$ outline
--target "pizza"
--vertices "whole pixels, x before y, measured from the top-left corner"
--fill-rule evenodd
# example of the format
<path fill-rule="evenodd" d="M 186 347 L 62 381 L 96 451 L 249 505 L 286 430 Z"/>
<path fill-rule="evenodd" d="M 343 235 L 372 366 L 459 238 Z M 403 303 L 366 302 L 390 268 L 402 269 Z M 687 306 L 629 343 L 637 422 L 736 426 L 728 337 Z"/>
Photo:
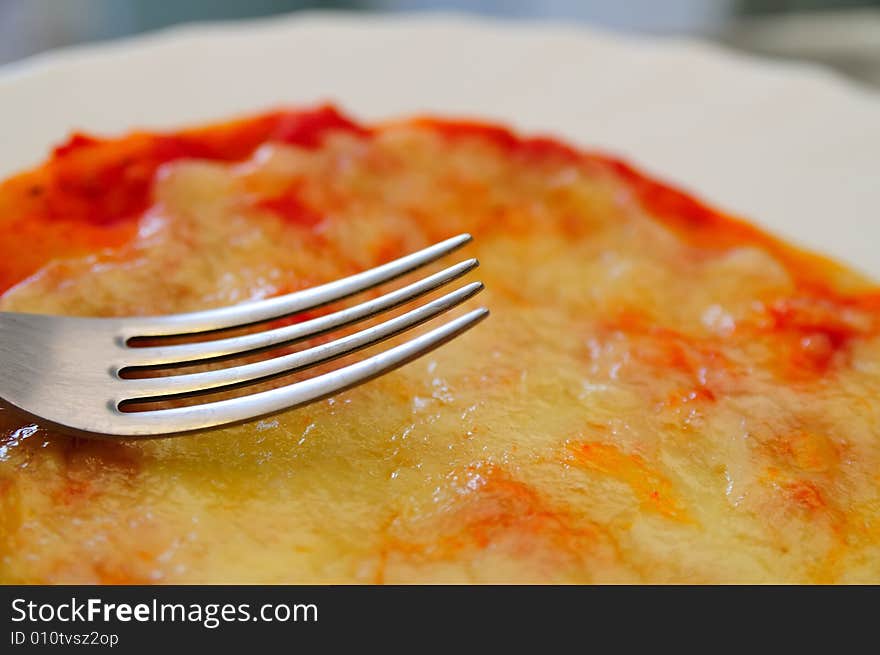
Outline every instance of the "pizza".
<path fill-rule="evenodd" d="M 0 581 L 8 583 L 808 583 L 880 582 L 880 287 L 842 265 L 795 248 L 609 156 L 475 122 L 422 117 L 365 126 L 327 106 L 279 111 L 209 127 L 107 138 L 75 134 L 42 165 L 0 184 L 0 310 L 88 316 L 154 315 L 210 308 L 295 291 L 364 270 L 465 231 L 475 236 L 461 256 L 478 256 L 490 318 L 478 328 L 391 374 L 310 405 L 240 425 L 165 439 L 100 440 L 66 436 L 0 403 Z"/>

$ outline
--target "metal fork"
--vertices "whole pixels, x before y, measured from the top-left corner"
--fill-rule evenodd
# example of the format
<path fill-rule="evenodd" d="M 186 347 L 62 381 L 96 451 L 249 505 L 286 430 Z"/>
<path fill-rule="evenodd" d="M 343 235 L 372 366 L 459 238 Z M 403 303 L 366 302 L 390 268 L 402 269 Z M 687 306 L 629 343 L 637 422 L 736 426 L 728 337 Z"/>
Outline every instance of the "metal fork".
<path fill-rule="evenodd" d="M 469 259 L 369 301 L 302 322 L 231 337 L 211 333 L 257 324 L 313 309 L 381 285 L 445 256 L 472 240 L 469 234 L 463 234 L 383 265 L 330 283 L 278 297 L 200 312 L 144 318 L 83 318 L 0 312 L 0 397 L 20 409 L 68 430 L 96 435 L 139 437 L 173 434 L 239 422 L 315 401 L 362 383 L 410 362 L 466 331 L 488 315 L 486 308 L 477 309 L 401 344 L 342 368 L 282 386 L 245 395 L 192 405 L 123 412 L 130 404 L 187 397 L 246 385 L 311 367 L 375 344 L 422 323 L 467 300 L 484 288 L 480 282 L 471 283 L 439 298 L 386 321 L 314 347 L 253 362 L 213 370 L 143 378 L 123 377 L 126 370 L 152 371 L 151 367 L 174 366 L 255 353 L 317 336 L 395 308 L 459 278 L 478 265 L 477 259 Z M 196 338 L 219 337 L 195 342 L 137 346 L 138 340 L 183 335 Z"/>

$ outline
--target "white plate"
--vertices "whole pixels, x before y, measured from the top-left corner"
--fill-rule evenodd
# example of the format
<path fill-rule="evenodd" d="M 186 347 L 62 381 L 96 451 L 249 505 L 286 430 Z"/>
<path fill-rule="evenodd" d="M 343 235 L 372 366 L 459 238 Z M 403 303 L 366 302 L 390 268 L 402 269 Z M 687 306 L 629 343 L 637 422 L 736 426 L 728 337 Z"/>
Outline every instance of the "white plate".
<path fill-rule="evenodd" d="M 330 99 L 362 119 L 380 119 L 420 112 L 481 117 L 502 121 L 523 130 L 553 133 L 579 144 L 622 155 L 648 171 L 697 193 L 714 205 L 739 214 L 797 242 L 839 257 L 880 279 L 880 96 L 813 67 L 769 62 L 733 54 L 699 42 L 634 38 L 559 25 L 508 23 L 449 16 L 393 17 L 328 14 L 300 15 L 284 19 L 176 29 L 141 38 L 57 52 L 0 70 L 0 177 L 37 162 L 72 129 L 116 134 L 134 127 L 167 128 L 256 111 L 283 104 L 302 105 Z"/>

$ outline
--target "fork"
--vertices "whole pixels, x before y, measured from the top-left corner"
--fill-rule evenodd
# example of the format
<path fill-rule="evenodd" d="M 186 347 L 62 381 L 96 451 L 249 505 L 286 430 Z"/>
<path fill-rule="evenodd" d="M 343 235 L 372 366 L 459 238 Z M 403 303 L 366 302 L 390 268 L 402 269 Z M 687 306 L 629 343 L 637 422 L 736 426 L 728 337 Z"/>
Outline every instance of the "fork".
<path fill-rule="evenodd" d="M 423 355 L 463 333 L 488 315 L 488 309 L 478 308 L 414 338 L 350 365 L 268 390 L 255 390 L 245 395 L 189 405 L 136 411 L 125 410 L 133 405 L 184 398 L 245 386 L 311 367 L 373 345 L 427 321 L 476 295 L 484 286 L 476 281 L 381 323 L 313 347 L 252 362 L 205 371 L 148 377 L 125 377 L 133 372 L 143 375 L 159 369 L 253 354 L 305 340 L 356 323 L 412 301 L 462 276 L 479 265 L 471 258 L 376 298 L 302 322 L 224 338 L 222 331 L 252 326 L 307 311 L 353 296 L 425 266 L 470 242 L 471 236 L 464 233 L 419 251 L 352 276 L 290 294 L 205 311 L 153 317 L 107 318 L 64 317 L 0 311 L 0 397 L 18 408 L 68 431 L 96 436 L 143 437 L 169 435 L 245 421 L 324 398 L 384 374 Z M 178 343 L 180 337 L 200 339 L 194 342 Z M 160 343 L 165 337 L 175 337 L 174 343 Z"/>

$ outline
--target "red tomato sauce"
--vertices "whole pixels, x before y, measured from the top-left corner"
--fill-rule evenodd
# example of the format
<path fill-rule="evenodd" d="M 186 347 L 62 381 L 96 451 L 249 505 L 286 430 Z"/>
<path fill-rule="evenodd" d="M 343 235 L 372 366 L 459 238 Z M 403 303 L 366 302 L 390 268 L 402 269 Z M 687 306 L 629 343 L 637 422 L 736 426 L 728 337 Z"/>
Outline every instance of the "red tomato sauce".
<path fill-rule="evenodd" d="M 0 293 L 31 275 L 54 258 L 79 255 L 121 245 L 133 238 L 137 227 L 137 218 L 150 206 L 153 176 L 161 165 L 178 159 L 193 158 L 221 161 L 243 160 L 265 142 L 282 142 L 308 148 L 317 147 L 327 133 L 341 130 L 366 135 L 370 130 L 349 120 L 332 107 L 324 106 L 310 111 L 279 111 L 215 126 L 185 130 L 172 134 L 134 133 L 121 138 L 106 139 L 76 133 L 54 150 L 49 160 L 39 168 L 18 175 L 0 184 L 0 229 L 5 234 L 0 246 Z"/>

